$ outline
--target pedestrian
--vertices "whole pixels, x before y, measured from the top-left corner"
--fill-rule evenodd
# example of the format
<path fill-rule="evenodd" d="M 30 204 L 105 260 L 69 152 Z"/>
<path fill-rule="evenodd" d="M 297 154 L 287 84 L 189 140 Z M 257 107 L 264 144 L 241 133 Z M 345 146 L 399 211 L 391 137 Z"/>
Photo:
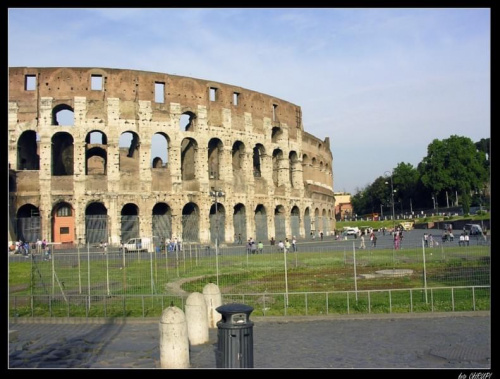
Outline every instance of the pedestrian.
<path fill-rule="evenodd" d="M 469 245 L 469 234 L 467 233 L 465 233 L 464 239 L 465 241 L 465 243 L 468 247 Z"/>
<path fill-rule="evenodd" d="M 274 237 L 271 237 L 270 241 L 270 245 L 273 246 L 275 246 L 275 242 Z"/>
<path fill-rule="evenodd" d="M 377 237 L 373 232 L 373 234 L 372 245 L 374 249 L 376 247 Z"/>
<path fill-rule="evenodd" d="M 395 250 L 399 250 L 400 246 L 400 236 L 399 232 L 395 232 L 394 235 L 394 248 Z"/>
<path fill-rule="evenodd" d="M 424 233 L 424 238 L 423 236 L 424 242 L 424 246 L 427 247 L 429 246 L 428 241 L 429 243 L 428 238 L 428 234 L 426 233 Z"/>
<path fill-rule="evenodd" d="M 297 241 L 295 236 L 293 236 L 292 243 L 292 248 L 295 253 L 297 250 Z"/>
<path fill-rule="evenodd" d="M 247 247 L 247 254 L 250 254 L 252 251 L 252 240 L 250 237 L 247 242 L 246 249 Z"/>
<path fill-rule="evenodd" d="M 258 246 L 258 251 L 261 255 L 263 253 L 263 249 L 264 245 L 263 245 L 262 241 L 259 241 Z"/>
<path fill-rule="evenodd" d="M 280 240 L 278 244 L 279 253 L 280 252 L 284 252 L 284 244 L 282 240 Z"/>
<path fill-rule="evenodd" d="M 238 235 L 237 243 L 241 245 L 242 243 L 242 237 L 240 232 Z"/>
<path fill-rule="evenodd" d="M 323 231 L 320 231 L 320 239 L 322 242 L 323 238 Z"/>
<path fill-rule="evenodd" d="M 291 245 L 289 240 L 288 239 L 287 237 L 285 240 L 285 244 L 284 249 L 285 247 L 285 251 L 287 254 L 290 250 Z"/>
<path fill-rule="evenodd" d="M 365 235 L 361 234 L 360 239 L 360 244 L 359 249 L 366 249 L 364 236 Z"/>
<path fill-rule="evenodd" d="M 251 241 L 251 252 L 252 254 L 256 254 L 257 250 L 257 247 L 255 241 Z"/>
<path fill-rule="evenodd" d="M 42 248 L 42 241 L 38 238 L 36 242 L 36 250 L 37 254 L 41 254 Z"/>

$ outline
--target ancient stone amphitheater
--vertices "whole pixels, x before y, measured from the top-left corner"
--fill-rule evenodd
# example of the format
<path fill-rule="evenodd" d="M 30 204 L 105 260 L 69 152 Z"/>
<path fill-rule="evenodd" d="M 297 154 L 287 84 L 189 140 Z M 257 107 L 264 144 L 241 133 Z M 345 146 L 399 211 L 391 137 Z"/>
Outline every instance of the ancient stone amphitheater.
<path fill-rule="evenodd" d="M 231 243 L 250 238 L 268 243 L 269 239 L 297 238 L 329 233 L 335 227 L 332 163 L 329 137 L 322 140 L 304 131 L 300 107 L 284 100 L 233 85 L 161 73 L 107 68 L 55 68 L 11 67 L 9 71 L 8 155 L 9 173 L 9 234 L 11 240 L 33 241 L 44 238 L 57 243 L 96 243 L 102 241 L 115 245 L 134 237 L 175 238 L 194 243 Z"/>

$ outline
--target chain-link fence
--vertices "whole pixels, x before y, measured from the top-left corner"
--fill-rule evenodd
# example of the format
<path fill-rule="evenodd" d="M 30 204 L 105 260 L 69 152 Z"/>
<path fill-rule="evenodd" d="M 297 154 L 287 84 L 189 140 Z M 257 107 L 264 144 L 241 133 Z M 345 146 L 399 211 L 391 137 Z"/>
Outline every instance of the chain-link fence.
<path fill-rule="evenodd" d="M 367 236 L 364 249 L 360 239 L 327 239 L 324 244 L 304 240 L 293 246 L 289 240 L 282 248 L 277 244 L 272 247 L 266 240 L 261 247 L 257 239 L 256 250 L 248 250 L 245 244 L 219 248 L 218 256 L 213 246 L 187 242 L 171 249 L 158 246 L 151 252 L 132 251 L 116 248 L 103 249 L 90 244 L 71 250 L 53 250 L 48 254 L 32 254 L 31 259 L 11 257 L 10 272 L 26 271 L 31 273 L 23 283 L 10 282 L 10 310 L 19 316 L 53 315 L 62 312 L 65 316 L 100 315 L 157 315 L 167 301 L 183 302 L 190 292 L 202 292 L 205 285 L 211 282 L 218 284 L 225 302 L 244 301 L 265 315 L 347 313 L 355 311 L 359 312 L 461 310 L 490 309 L 490 241 L 479 238 L 471 238 L 467 244 L 459 241 L 435 242 L 430 246 L 422 241 L 408 241 L 396 246 L 392 242 L 392 236 L 380 236 L 375 244 Z"/>

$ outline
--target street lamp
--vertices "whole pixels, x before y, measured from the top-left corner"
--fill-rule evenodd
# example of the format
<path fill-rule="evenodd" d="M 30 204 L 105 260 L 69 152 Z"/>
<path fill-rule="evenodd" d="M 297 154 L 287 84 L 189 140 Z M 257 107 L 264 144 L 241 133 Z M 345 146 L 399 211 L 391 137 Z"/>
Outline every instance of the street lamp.
<path fill-rule="evenodd" d="M 214 189 L 213 187 L 211 192 L 210 190 L 210 197 L 214 197 L 215 207 L 215 216 L 216 236 L 215 243 L 216 255 L 219 255 L 219 249 L 218 251 L 219 245 L 219 229 L 218 208 L 218 198 L 220 197 L 224 197 L 225 193 L 220 189 Z"/>
<path fill-rule="evenodd" d="M 394 200 L 394 196 L 393 179 L 393 175 L 392 171 L 386 171 L 385 170 L 384 175 L 390 175 L 391 194 L 391 202 L 392 210 L 393 228 L 393 232 L 395 232 L 395 219 Z M 385 184 L 389 184 L 390 183 L 386 181 Z"/>

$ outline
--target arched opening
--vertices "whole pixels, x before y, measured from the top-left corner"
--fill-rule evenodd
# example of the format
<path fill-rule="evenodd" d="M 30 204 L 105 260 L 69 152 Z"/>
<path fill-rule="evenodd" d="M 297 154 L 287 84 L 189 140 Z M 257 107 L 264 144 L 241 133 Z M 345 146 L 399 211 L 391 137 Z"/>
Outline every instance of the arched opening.
<path fill-rule="evenodd" d="M 195 131 L 195 126 L 196 114 L 192 112 L 188 111 L 182 114 L 180 118 L 180 129 L 184 131 Z"/>
<path fill-rule="evenodd" d="M 136 238 L 143 237 L 140 234 L 140 230 L 139 211 L 137 205 L 129 203 L 124 205 L 121 211 L 121 239 L 124 244 L 127 241 L 132 238 Z"/>
<path fill-rule="evenodd" d="M 64 126 L 74 126 L 74 111 L 72 107 L 66 104 L 61 104 L 54 107 L 52 111 L 52 125 L 59 126 L 59 125 Z"/>
<path fill-rule="evenodd" d="M 195 140 L 191 138 L 184 138 L 181 144 L 181 172 L 183 181 L 194 180 L 196 177 L 196 166 L 197 144 Z"/>
<path fill-rule="evenodd" d="M 34 131 L 24 131 L 21 135 L 18 141 L 17 148 L 17 170 L 39 170 L 39 153 L 37 141 L 37 133 Z"/>
<path fill-rule="evenodd" d="M 269 236 L 268 234 L 267 215 L 265 207 L 261 204 L 258 204 L 256 208 L 254 218 L 256 231 L 255 229 L 256 241 L 264 241 L 268 240 Z M 248 237 L 253 237 L 252 235 Z"/>
<path fill-rule="evenodd" d="M 244 205 L 239 203 L 234 206 L 233 221 L 233 226 L 235 234 L 235 242 L 237 242 L 240 238 L 243 244 L 247 239 L 247 234 L 246 229 L 247 231 L 246 216 L 246 209 Z"/>
<path fill-rule="evenodd" d="M 161 202 L 163 203 L 158 203 L 153 207 L 152 214 L 152 228 L 154 237 L 159 237 L 160 241 L 164 242 L 166 238 L 172 239 L 172 213 L 171 209 L 168 204 Z"/>
<path fill-rule="evenodd" d="M 208 169 L 209 179 L 220 180 L 221 165 L 222 161 L 223 145 L 221 140 L 217 138 L 214 138 L 209 141 L 208 146 Z"/>
<path fill-rule="evenodd" d="M 278 205 L 275 209 L 274 214 L 275 232 L 276 236 L 275 236 L 277 241 L 281 240 L 284 241 L 286 237 L 287 239 L 286 226 L 285 210 L 282 205 Z"/>
<path fill-rule="evenodd" d="M 294 236 L 298 237 L 300 234 L 300 211 L 298 207 L 297 206 L 293 206 L 291 211 L 290 220 L 291 233 L 293 237 Z"/>
<path fill-rule="evenodd" d="M 74 171 L 74 154 L 73 137 L 69 134 L 65 132 L 60 132 L 55 134 L 52 138 L 52 176 L 62 176 L 73 175 Z"/>
<path fill-rule="evenodd" d="M 210 223 L 210 230 L 211 242 L 215 244 L 216 243 L 220 244 L 225 242 L 225 224 L 226 214 L 224 205 L 217 201 L 211 206 L 209 219 Z"/>
<path fill-rule="evenodd" d="M 199 242 L 199 210 L 198 206 L 194 203 L 190 202 L 183 207 L 182 214 L 182 240 L 185 242 Z"/>
<path fill-rule="evenodd" d="M 108 241 L 108 233 L 107 210 L 105 206 L 99 202 L 94 202 L 89 204 L 86 208 L 85 213 L 85 241 L 82 242 L 92 244 L 99 243 L 102 241 Z"/>
<path fill-rule="evenodd" d="M 304 216 L 304 230 L 306 238 L 313 235 L 312 220 L 311 221 L 310 211 L 309 207 L 305 209 Z"/>
<path fill-rule="evenodd" d="M 245 145 L 241 141 L 237 141 L 233 144 L 232 151 L 232 163 L 233 183 L 235 190 L 240 191 L 245 190 L 246 174 L 244 170 L 245 156 Z"/>
<path fill-rule="evenodd" d="M 139 136 L 134 132 L 125 132 L 120 135 L 119 142 L 119 166 L 121 172 L 137 172 L 139 168 L 140 147 L 140 143 Z"/>
<path fill-rule="evenodd" d="M 261 144 L 257 144 L 253 149 L 253 173 L 254 177 L 261 177 L 261 168 L 263 156 L 265 152 L 264 146 Z"/>
<path fill-rule="evenodd" d="M 168 163 L 168 153 L 169 153 L 168 149 L 169 143 L 167 135 L 163 133 L 155 133 L 152 138 L 151 149 L 151 156 L 152 168 L 166 168 Z"/>
<path fill-rule="evenodd" d="M 85 171 L 86 175 L 107 175 L 107 138 L 105 134 L 100 131 L 93 131 L 88 133 L 85 140 L 86 144 L 86 150 Z"/>
<path fill-rule="evenodd" d="M 15 234 L 16 234 L 18 240 L 25 242 L 36 242 L 37 239 L 42 239 L 41 230 L 41 221 L 39 208 L 38 208 L 31 204 L 25 204 L 18 209 L 17 214 L 17 221 L 14 225 L 16 226 Z"/>

